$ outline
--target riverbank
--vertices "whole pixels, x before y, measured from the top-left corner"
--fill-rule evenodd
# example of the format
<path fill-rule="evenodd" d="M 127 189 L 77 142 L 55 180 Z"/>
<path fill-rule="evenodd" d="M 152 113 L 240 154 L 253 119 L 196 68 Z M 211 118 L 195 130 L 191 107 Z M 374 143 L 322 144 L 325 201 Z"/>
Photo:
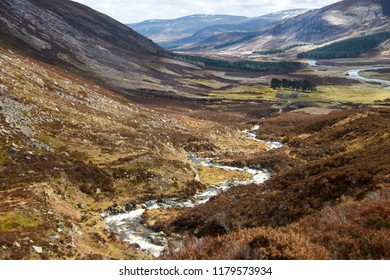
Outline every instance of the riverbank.
<path fill-rule="evenodd" d="M 199 192 L 193 196 L 185 199 L 169 198 L 163 198 L 159 200 L 151 200 L 147 201 L 140 206 L 126 213 L 112 215 L 103 212 L 102 216 L 107 224 L 113 232 L 121 237 L 124 241 L 139 247 L 143 251 L 147 252 L 155 257 L 159 257 L 161 253 L 168 248 L 168 244 L 174 242 L 180 242 L 181 237 L 177 236 L 172 237 L 161 231 L 157 232 L 145 225 L 143 218 L 144 214 L 150 210 L 163 210 L 175 208 L 191 208 L 201 204 L 207 203 L 211 198 L 215 197 L 231 188 L 236 187 L 253 184 L 261 184 L 268 180 L 271 176 L 270 172 L 263 169 L 244 168 L 215 163 L 212 158 L 200 158 L 192 156 L 188 158 L 195 166 L 201 166 L 221 169 L 250 175 L 250 178 L 245 180 L 232 180 L 221 182 L 220 184 L 207 186 L 206 190 Z M 259 130 L 260 126 L 256 125 L 250 130 L 246 130 L 242 131 L 246 138 L 255 141 L 267 144 L 269 150 L 281 148 L 283 145 L 277 141 L 270 142 L 258 139 L 255 131 Z"/>
<path fill-rule="evenodd" d="M 271 167 L 278 171 L 270 180 L 260 185 L 249 185 L 231 189 L 205 204 L 188 209 L 168 224 L 176 232 L 188 232 L 192 235 L 178 251 L 172 251 L 164 257 L 170 259 L 306 259 L 368 259 L 389 258 L 390 247 L 388 241 L 390 230 L 385 221 L 390 209 L 388 205 L 389 191 L 388 177 L 390 148 L 389 126 L 390 120 L 389 110 L 385 109 L 376 110 L 336 110 L 323 115 L 292 112 L 268 119 L 263 124 L 260 131 L 263 137 L 272 136 L 284 137 L 285 149 L 258 153 L 229 160 L 232 166 L 246 166 Z"/>

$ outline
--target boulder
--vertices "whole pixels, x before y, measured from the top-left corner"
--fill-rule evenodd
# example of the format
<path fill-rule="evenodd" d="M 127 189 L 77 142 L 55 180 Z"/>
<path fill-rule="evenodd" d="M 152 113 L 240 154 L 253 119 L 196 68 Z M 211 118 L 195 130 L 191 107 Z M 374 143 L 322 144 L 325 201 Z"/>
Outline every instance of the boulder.
<path fill-rule="evenodd" d="M 114 203 L 114 204 L 106 209 L 106 211 L 107 211 L 109 215 L 115 215 L 122 214 L 126 212 L 123 206 L 120 206 L 116 203 Z"/>
<path fill-rule="evenodd" d="M 166 234 L 165 233 L 161 231 L 162 232 L 154 233 L 150 234 L 148 237 L 149 240 L 154 244 L 158 246 L 167 246 L 168 243 Z"/>
<path fill-rule="evenodd" d="M 35 252 L 39 254 L 43 253 L 43 248 L 38 246 L 32 246 L 32 248 Z"/>
<path fill-rule="evenodd" d="M 136 204 L 136 202 L 131 200 L 132 201 L 127 201 L 124 205 L 125 211 L 127 211 L 127 212 L 135 210 Z"/>

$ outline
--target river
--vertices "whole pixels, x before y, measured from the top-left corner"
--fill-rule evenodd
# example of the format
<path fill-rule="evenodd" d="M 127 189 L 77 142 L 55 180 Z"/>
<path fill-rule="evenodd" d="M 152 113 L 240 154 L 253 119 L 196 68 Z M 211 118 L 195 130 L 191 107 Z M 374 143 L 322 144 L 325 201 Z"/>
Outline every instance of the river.
<path fill-rule="evenodd" d="M 373 67 L 375 68 L 363 69 L 353 69 L 348 71 L 347 73 L 350 78 L 359 80 L 367 82 L 380 83 L 378 84 L 386 85 L 385 89 L 390 90 L 390 80 L 386 80 L 374 78 L 367 78 L 360 76 L 360 74 L 359 73 L 363 71 L 376 70 L 385 69 L 389 69 L 389 67 Z M 307 62 L 309 66 L 314 67 L 318 66 L 317 65 L 317 61 L 315 60 L 308 60 Z"/>
<path fill-rule="evenodd" d="M 119 235 L 123 240 L 132 244 L 137 244 L 143 250 L 156 257 L 160 255 L 163 250 L 167 248 L 168 244 L 168 239 L 164 232 L 156 232 L 146 226 L 142 222 L 142 216 L 147 210 L 158 209 L 166 209 L 178 207 L 193 207 L 197 205 L 205 203 L 215 196 L 233 187 L 251 184 L 259 184 L 263 183 L 271 177 L 271 173 L 266 170 L 249 168 L 241 168 L 214 163 L 212 158 L 199 158 L 190 156 L 188 159 L 198 165 L 223 169 L 233 171 L 248 173 L 251 175 L 251 179 L 245 180 L 234 180 L 222 182 L 218 185 L 207 186 L 206 190 L 197 194 L 191 198 L 179 200 L 176 198 L 167 198 L 160 201 L 152 200 L 143 203 L 140 208 L 123 214 L 115 215 L 108 215 L 104 213 L 101 215 L 111 230 Z M 270 142 L 257 139 L 254 131 L 258 130 L 261 127 L 257 125 L 250 130 L 241 131 L 246 135 L 245 138 L 265 143 L 268 145 L 268 150 L 280 148 L 284 145 L 278 142 Z"/>
<path fill-rule="evenodd" d="M 347 73 L 350 78 L 355 79 L 356 79 L 367 82 L 378 83 L 384 85 L 388 85 L 384 88 L 390 90 L 390 84 L 390 80 L 386 80 L 374 78 L 367 78 L 360 76 L 360 74 L 359 73 L 363 71 L 377 70 L 384 69 L 388 69 L 388 67 L 376 67 L 378 68 L 360 69 L 353 69 L 348 71 Z"/>

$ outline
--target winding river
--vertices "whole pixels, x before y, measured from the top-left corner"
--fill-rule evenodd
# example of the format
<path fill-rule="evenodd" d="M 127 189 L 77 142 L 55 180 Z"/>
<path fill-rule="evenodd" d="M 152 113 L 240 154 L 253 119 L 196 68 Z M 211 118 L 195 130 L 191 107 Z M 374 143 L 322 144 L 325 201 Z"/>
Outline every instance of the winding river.
<path fill-rule="evenodd" d="M 368 78 L 360 76 L 360 72 L 364 71 L 377 70 L 383 69 L 387 69 L 390 67 L 376 67 L 378 68 L 361 69 L 357 69 L 349 70 L 347 73 L 350 78 L 360 80 L 366 82 L 378 83 L 387 86 L 384 88 L 390 90 L 390 80 L 386 80 L 374 78 Z"/>
<path fill-rule="evenodd" d="M 118 234 L 123 240 L 132 244 L 136 244 L 143 250 L 156 257 L 160 255 L 163 250 L 167 248 L 168 244 L 168 239 L 164 232 L 156 232 L 146 226 L 142 222 L 142 216 L 147 210 L 158 209 L 166 209 L 178 207 L 193 207 L 197 205 L 205 203 L 215 196 L 216 196 L 232 187 L 234 187 L 251 184 L 260 184 L 271 178 L 271 173 L 265 170 L 254 169 L 250 168 L 241 168 L 214 163 L 212 158 L 206 158 L 188 157 L 189 160 L 198 165 L 223 169 L 233 171 L 248 173 L 251 175 L 251 179 L 245 180 L 234 180 L 222 182 L 218 185 L 209 185 L 206 190 L 197 194 L 191 198 L 180 200 L 176 198 L 167 198 L 160 201 L 152 200 L 143 203 L 140 208 L 123 214 L 115 215 L 108 215 L 103 212 L 102 216 L 112 231 Z M 258 130 L 261 127 L 257 125 L 250 130 L 241 131 L 246 135 L 245 138 L 255 141 L 263 142 L 267 144 L 269 150 L 280 148 L 284 145 L 278 142 L 270 142 L 257 139 L 254 131 Z"/>
<path fill-rule="evenodd" d="M 354 69 L 347 71 L 347 74 L 349 78 L 360 80 L 366 82 L 378 83 L 386 86 L 385 89 L 390 90 L 390 80 L 386 80 L 375 78 L 368 78 L 360 76 L 360 72 L 365 71 L 376 70 L 385 69 L 389 69 L 389 67 L 372 67 L 374 68 L 362 69 Z M 312 67 L 316 67 L 317 65 L 317 61 L 315 60 L 310 60 L 306 61 L 308 65 Z"/>

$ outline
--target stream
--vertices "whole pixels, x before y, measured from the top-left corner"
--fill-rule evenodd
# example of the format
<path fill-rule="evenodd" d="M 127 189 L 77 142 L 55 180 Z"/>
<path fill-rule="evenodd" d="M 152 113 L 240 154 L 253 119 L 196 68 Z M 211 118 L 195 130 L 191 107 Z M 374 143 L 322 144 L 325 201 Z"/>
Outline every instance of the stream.
<path fill-rule="evenodd" d="M 168 247 L 168 239 L 164 232 L 156 232 L 146 226 L 142 222 L 142 216 L 147 210 L 158 209 L 166 209 L 179 207 L 182 208 L 188 208 L 205 203 L 215 196 L 233 187 L 251 184 L 260 184 L 271 178 L 271 173 L 265 170 L 261 170 L 249 168 L 241 168 L 214 163 L 212 158 L 199 158 L 190 156 L 188 159 L 197 165 L 247 173 L 251 174 L 251 179 L 245 180 L 234 180 L 222 182 L 218 185 L 211 185 L 207 187 L 205 191 L 198 193 L 191 198 L 186 199 L 168 198 L 161 200 L 151 200 L 142 204 L 140 208 L 123 214 L 113 215 L 109 215 L 105 213 L 101 214 L 105 221 L 112 231 L 116 233 L 121 237 L 123 241 L 138 245 L 141 249 L 156 257 L 160 256 L 161 252 Z M 245 138 L 264 143 L 268 145 L 268 150 L 280 148 L 284 145 L 278 142 L 270 142 L 258 139 L 254 131 L 258 130 L 261 126 L 257 125 L 250 130 L 245 130 L 241 132 L 246 134 Z"/>
<path fill-rule="evenodd" d="M 377 70 L 382 69 L 388 69 L 388 67 L 376 67 L 378 68 L 361 69 L 357 69 L 349 70 L 347 73 L 349 77 L 353 79 L 357 79 L 362 81 L 369 82 L 378 83 L 384 85 L 388 85 L 384 88 L 390 90 L 390 80 L 386 80 L 374 78 L 367 78 L 360 76 L 359 72 L 360 73 L 362 71 Z"/>
<path fill-rule="evenodd" d="M 368 78 L 360 76 L 359 72 L 373 70 L 387 69 L 390 67 L 373 67 L 375 68 L 361 69 L 354 69 L 347 71 L 347 76 L 348 74 L 349 78 L 360 80 L 365 82 L 369 82 L 378 83 L 386 86 L 385 88 L 386 90 L 390 90 L 390 80 L 386 80 L 375 78 Z M 317 61 L 315 60 L 309 60 L 305 62 L 311 67 L 316 67 L 317 65 Z"/>

